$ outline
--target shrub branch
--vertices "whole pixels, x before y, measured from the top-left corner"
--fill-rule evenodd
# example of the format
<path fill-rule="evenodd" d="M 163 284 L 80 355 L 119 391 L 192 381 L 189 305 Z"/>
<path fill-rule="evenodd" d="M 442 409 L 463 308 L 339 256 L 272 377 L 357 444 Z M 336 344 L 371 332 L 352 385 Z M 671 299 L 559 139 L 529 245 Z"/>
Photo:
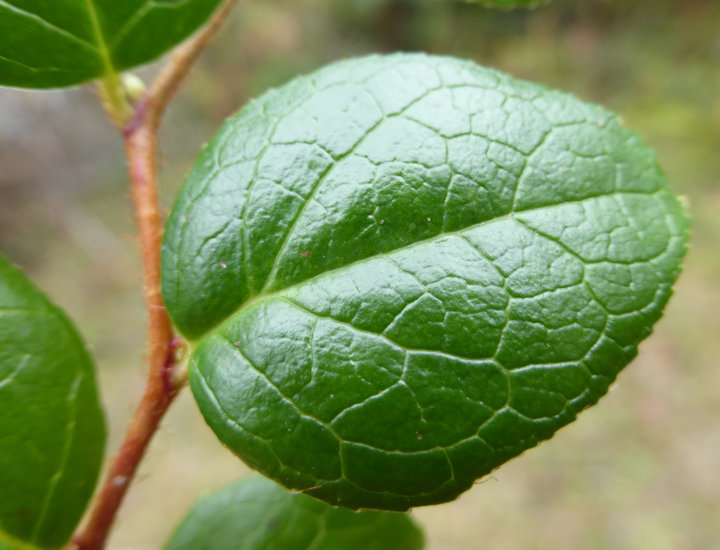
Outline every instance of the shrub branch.
<path fill-rule="evenodd" d="M 122 446 L 111 465 L 104 482 L 94 500 L 83 529 L 76 534 L 73 543 L 76 550 L 98 550 L 103 548 L 118 509 L 140 462 L 160 422 L 182 385 L 173 374 L 176 365 L 175 352 L 177 341 L 174 337 L 172 325 L 161 296 L 161 265 L 162 217 L 158 205 L 157 178 L 158 128 L 163 114 L 185 76 L 205 46 L 224 21 L 237 0 L 226 0 L 203 29 L 185 44 L 176 49 L 142 98 L 136 103 L 132 117 L 122 130 L 128 162 L 132 197 L 138 226 L 144 272 L 145 298 L 149 316 L 148 342 L 149 354 L 149 370 L 145 392 L 126 433 Z"/>

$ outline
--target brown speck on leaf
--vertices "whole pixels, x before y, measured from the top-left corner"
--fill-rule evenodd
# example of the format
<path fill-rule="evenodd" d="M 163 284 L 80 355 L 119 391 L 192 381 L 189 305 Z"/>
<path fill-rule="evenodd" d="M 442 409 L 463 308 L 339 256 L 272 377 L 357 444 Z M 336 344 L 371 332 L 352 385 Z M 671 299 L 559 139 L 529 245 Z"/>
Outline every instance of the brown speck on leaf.
<path fill-rule="evenodd" d="M 418 440 L 422 440 L 423 438 L 423 434 L 422 434 L 417 430 L 415 430 L 416 435 Z"/>
<path fill-rule="evenodd" d="M 305 250 L 300 253 L 300 255 L 303 259 L 308 258 L 310 254 L 310 250 Z"/>
<path fill-rule="evenodd" d="M 219 263 L 222 268 L 225 269 L 227 268 L 227 264 L 225 262 L 221 261 Z"/>
<path fill-rule="evenodd" d="M 233 342 L 233 345 L 237 347 L 241 347 L 242 345 L 242 341 L 238 341 L 240 340 Z"/>

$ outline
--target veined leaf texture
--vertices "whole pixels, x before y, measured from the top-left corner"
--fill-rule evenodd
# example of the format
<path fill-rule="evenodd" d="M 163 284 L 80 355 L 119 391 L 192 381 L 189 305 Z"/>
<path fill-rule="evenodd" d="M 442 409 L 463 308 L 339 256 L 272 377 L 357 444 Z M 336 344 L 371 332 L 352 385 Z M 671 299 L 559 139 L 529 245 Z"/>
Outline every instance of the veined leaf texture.
<path fill-rule="evenodd" d="M 553 434 L 606 392 L 620 370 L 637 354 L 637 344 L 649 334 L 670 295 L 686 246 L 688 221 L 657 162 L 654 152 L 610 112 L 561 93 L 458 59 L 417 54 L 394 54 L 341 61 L 265 94 L 229 119 L 201 154 L 172 211 L 163 247 L 163 294 L 174 321 L 191 344 L 190 376 L 193 393 L 206 419 L 221 440 L 250 465 L 282 484 L 339 506 L 396 510 L 453 499 L 480 477 Z"/>

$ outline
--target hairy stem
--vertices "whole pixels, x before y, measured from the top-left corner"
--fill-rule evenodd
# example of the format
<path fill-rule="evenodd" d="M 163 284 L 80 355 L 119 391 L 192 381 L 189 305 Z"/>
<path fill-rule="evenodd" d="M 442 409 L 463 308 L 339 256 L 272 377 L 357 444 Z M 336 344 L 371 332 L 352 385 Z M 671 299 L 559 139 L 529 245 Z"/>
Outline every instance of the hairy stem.
<path fill-rule="evenodd" d="M 222 23 L 237 0 L 226 0 L 205 28 L 176 50 L 168 63 L 160 72 L 143 98 L 136 104 L 133 115 L 123 130 L 128 161 L 132 196 L 138 225 L 144 271 L 145 296 L 149 317 L 148 345 L 149 349 L 149 370 L 145 392 L 127 431 L 124 441 L 110 468 L 103 484 L 93 503 L 84 528 L 76 534 L 73 543 L 78 550 L 98 550 L 103 548 L 118 509 L 151 439 L 182 384 L 182 377 L 174 377 L 176 343 L 171 322 L 163 302 L 161 292 L 161 263 L 162 218 L 158 205 L 157 182 L 157 156 L 158 148 L 157 131 L 162 115 L 181 82 L 204 47 Z"/>

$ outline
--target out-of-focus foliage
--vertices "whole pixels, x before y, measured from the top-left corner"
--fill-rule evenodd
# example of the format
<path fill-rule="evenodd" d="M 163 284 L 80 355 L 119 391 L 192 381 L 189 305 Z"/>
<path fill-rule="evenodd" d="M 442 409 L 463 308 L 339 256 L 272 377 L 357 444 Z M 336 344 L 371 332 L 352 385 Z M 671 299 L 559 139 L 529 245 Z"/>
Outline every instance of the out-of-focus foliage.
<path fill-rule="evenodd" d="M 331 61 L 378 51 L 420 50 L 469 58 L 523 78 L 568 91 L 616 111 L 654 147 L 674 189 L 687 197 L 693 217 L 691 246 L 676 294 L 655 333 L 606 400 L 557 437 L 563 441 L 541 447 L 512 462 L 456 502 L 416 512 L 427 529 L 430 549 L 472 550 L 481 535 L 484 547 L 523 550 L 549 548 L 599 549 L 707 550 L 720 540 L 720 476 L 712 475 L 720 461 L 717 402 L 720 319 L 720 154 L 720 2 L 712 0 L 557 0 L 533 10 L 489 10 L 459 2 L 428 0 L 277 0 L 244 3 L 192 72 L 168 117 L 162 139 L 162 203 L 168 210 L 202 143 L 249 98 Z M 138 364 L 144 341 L 144 310 L 137 284 L 140 273 L 130 207 L 118 198 L 127 195 L 122 143 L 107 127 L 90 90 L 51 94 L 26 94 L 0 90 L 0 247 L 30 272 L 37 282 L 72 313 L 97 355 L 113 435 L 122 433 L 143 378 Z M 148 550 L 160 548 L 173 524 L 202 492 L 238 478 L 237 459 L 216 445 L 188 394 L 182 396 L 155 442 L 111 546 Z M 169 495 L 160 505 L 156 495 Z"/>
<path fill-rule="evenodd" d="M 422 550 L 425 544 L 422 532 L 409 514 L 373 511 L 355 512 L 345 508 L 334 507 L 303 494 L 289 492 L 270 480 L 258 475 L 252 475 L 201 498 L 179 525 L 166 545 L 164 550 L 236 550 L 240 548 L 244 550 Z"/>
<path fill-rule="evenodd" d="M 478 4 L 489 7 L 496 8 L 505 9 L 524 8 L 533 7 L 550 0 L 461 0 L 473 4 Z"/>

